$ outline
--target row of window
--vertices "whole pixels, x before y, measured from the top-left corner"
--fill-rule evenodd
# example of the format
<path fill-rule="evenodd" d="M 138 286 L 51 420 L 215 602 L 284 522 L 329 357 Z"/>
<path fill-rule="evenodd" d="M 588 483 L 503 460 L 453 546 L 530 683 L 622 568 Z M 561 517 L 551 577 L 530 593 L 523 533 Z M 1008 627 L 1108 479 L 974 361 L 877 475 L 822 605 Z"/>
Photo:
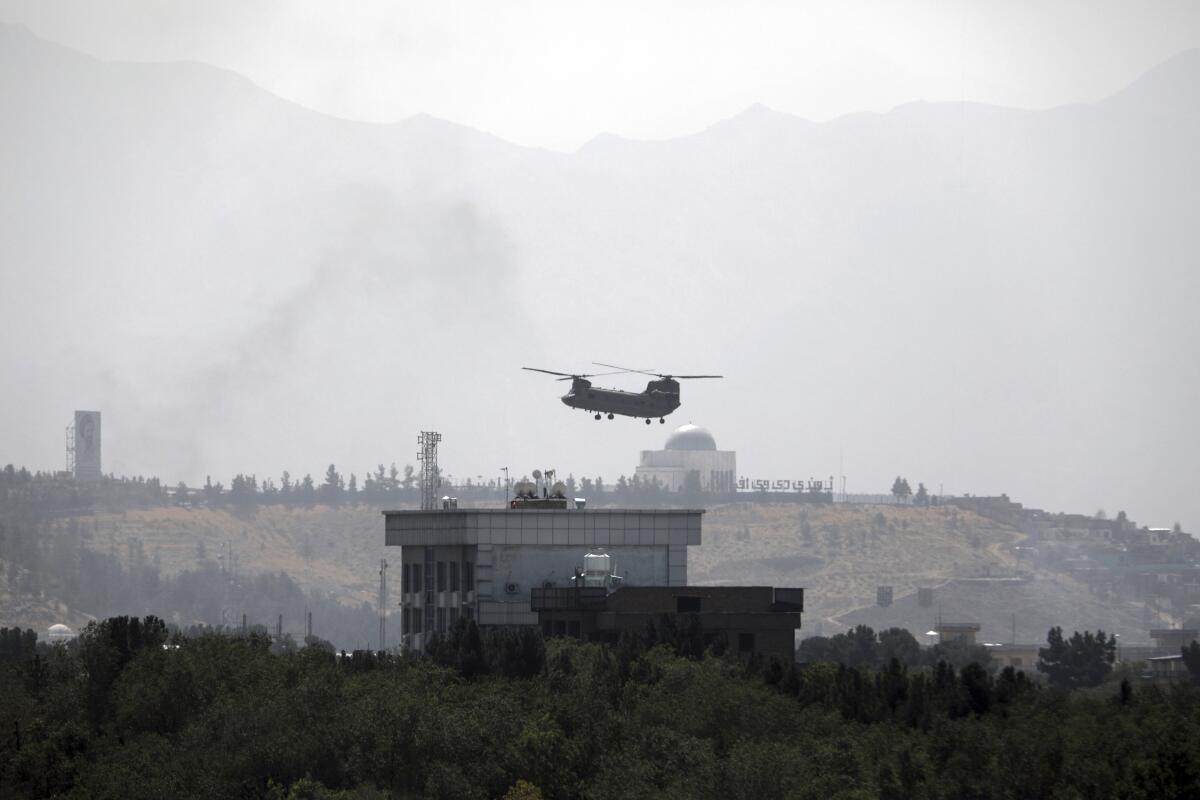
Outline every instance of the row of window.
<path fill-rule="evenodd" d="M 436 591 L 474 591 L 475 585 L 474 566 L 472 562 L 438 561 L 431 575 L 429 565 L 404 563 L 402 567 L 402 593 L 418 593 L 429 587 Z"/>
<path fill-rule="evenodd" d="M 402 633 L 422 634 L 423 626 L 423 608 L 408 606 L 402 608 L 401 617 Z M 434 626 L 431 632 L 444 633 L 457 622 L 460 616 L 460 609 L 452 607 L 448 608 L 435 608 L 434 621 Z M 461 609 L 461 616 L 467 619 L 474 619 L 474 607 L 466 606 Z"/>

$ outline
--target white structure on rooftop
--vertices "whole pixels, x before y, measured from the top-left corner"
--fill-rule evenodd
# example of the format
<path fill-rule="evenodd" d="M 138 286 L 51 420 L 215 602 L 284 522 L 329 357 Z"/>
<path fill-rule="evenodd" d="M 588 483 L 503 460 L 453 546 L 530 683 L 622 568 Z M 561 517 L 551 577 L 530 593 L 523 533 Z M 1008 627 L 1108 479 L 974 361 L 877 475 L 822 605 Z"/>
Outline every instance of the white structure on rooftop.
<path fill-rule="evenodd" d="M 634 473 L 643 481 L 656 481 L 668 491 L 680 491 L 689 488 L 707 492 L 733 492 L 736 488 L 736 451 L 719 451 L 714 438 L 708 429 L 689 423 L 676 428 L 668 438 L 662 451 L 642 451 L 639 464 Z"/>

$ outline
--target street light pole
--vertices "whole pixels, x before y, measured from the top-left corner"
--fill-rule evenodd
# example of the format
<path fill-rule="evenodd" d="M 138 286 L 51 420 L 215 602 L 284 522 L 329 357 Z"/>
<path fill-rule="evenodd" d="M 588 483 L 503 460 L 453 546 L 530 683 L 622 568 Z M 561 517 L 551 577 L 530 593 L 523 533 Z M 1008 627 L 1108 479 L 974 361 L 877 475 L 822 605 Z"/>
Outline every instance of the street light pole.
<path fill-rule="evenodd" d="M 509 500 L 509 468 L 506 466 L 501 468 L 505 476 L 504 480 L 505 494 L 505 506 L 507 507 Z"/>

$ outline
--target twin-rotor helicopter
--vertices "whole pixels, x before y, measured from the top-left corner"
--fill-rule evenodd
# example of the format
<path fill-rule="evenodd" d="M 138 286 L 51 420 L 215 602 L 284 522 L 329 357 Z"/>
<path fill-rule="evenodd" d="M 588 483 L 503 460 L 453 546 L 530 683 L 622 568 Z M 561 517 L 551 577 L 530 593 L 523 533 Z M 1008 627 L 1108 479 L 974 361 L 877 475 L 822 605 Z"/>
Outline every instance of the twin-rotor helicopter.
<path fill-rule="evenodd" d="M 593 412 L 595 419 L 599 420 L 606 414 L 609 420 L 618 415 L 644 419 L 648 426 L 656 416 L 660 423 L 665 423 L 665 417 L 680 406 L 680 379 L 712 379 L 724 377 L 720 375 L 676 375 L 662 374 L 647 370 L 627 368 L 596 362 L 592 363 L 616 371 L 603 373 L 573 374 L 529 367 L 522 369 L 560 376 L 557 380 L 572 380 L 571 388 L 560 400 L 569 407 Z M 594 387 L 589 378 L 628 373 L 637 373 L 657 378 L 648 382 L 645 391 L 635 392 Z"/>

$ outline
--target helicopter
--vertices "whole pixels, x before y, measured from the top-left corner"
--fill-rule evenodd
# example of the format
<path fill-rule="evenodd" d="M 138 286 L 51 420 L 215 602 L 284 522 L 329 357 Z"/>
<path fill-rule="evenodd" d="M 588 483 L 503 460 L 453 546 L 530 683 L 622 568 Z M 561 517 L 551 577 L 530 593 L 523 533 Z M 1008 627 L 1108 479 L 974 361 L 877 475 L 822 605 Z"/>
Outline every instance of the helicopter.
<path fill-rule="evenodd" d="M 610 420 L 619 415 L 645 419 L 648 426 L 656 416 L 660 423 L 665 423 L 665 417 L 680 406 L 680 386 L 677 380 L 722 378 L 722 375 L 678 375 L 662 374 L 648 370 L 626 368 L 598 362 L 592 363 L 615 371 L 611 372 L 584 374 L 563 373 L 539 368 L 525 367 L 521 369 L 559 376 L 558 380 L 572 380 L 571 388 L 561 399 L 563 403 L 570 407 L 593 412 L 595 420 L 599 420 L 606 414 Z M 627 373 L 639 373 L 656 379 L 648 382 L 645 391 L 634 392 L 596 387 L 591 383 L 590 378 Z"/>

